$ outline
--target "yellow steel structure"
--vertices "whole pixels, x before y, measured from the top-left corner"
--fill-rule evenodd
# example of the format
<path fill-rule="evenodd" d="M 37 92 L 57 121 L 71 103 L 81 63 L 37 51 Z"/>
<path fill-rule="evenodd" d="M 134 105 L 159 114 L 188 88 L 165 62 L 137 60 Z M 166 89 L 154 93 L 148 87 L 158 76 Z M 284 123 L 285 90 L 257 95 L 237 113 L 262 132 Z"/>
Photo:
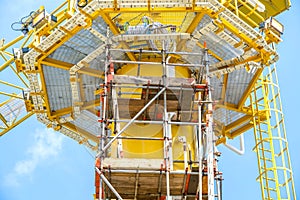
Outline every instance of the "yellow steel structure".
<path fill-rule="evenodd" d="M 164 159 L 164 165 L 159 173 L 155 178 L 165 178 L 166 187 L 159 187 L 155 199 L 165 195 L 167 199 L 174 195 L 181 195 L 187 198 L 214 199 L 214 181 L 220 181 L 215 164 L 214 140 L 216 145 L 227 144 L 226 140 L 233 139 L 253 128 L 256 145 L 253 150 L 257 153 L 259 172 L 257 180 L 261 183 L 262 199 L 296 199 L 294 184 L 285 131 L 275 64 L 278 58 L 277 52 L 272 45 L 280 42 L 280 26 L 272 27 L 273 17 L 288 9 L 290 5 L 290 1 L 226 0 L 178 0 L 170 1 L 156 0 L 95 0 L 83 1 L 67 0 L 52 12 L 48 14 L 43 7 L 34 12 L 33 16 L 23 23 L 22 30 L 25 34 L 8 43 L 0 44 L 0 53 L 3 60 L 0 67 L 0 73 L 15 74 L 18 83 L 11 83 L 6 80 L 0 80 L 1 87 L 0 96 L 0 137 L 35 113 L 40 122 L 89 147 L 96 152 L 101 164 L 95 168 L 101 180 L 96 190 L 95 200 L 104 197 L 116 197 L 120 199 L 118 191 L 110 184 L 103 166 L 106 158 L 112 163 L 117 162 L 120 157 L 128 159 L 153 159 L 153 163 L 143 160 L 138 160 L 146 165 L 156 165 L 156 159 Z M 143 191 L 137 187 L 144 178 L 138 166 L 132 178 L 136 186 L 131 196 L 122 190 L 122 186 L 118 186 L 125 197 L 132 198 L 145 198 Z M 181 103 L 180 97 L 193 95 L 188 110 L 183 110 L 184 99 Z M 190 178 L 194 176 L 195 171 L 199 171 L 196 189 L 189 185 Z M 115 169 L 115 177 L 118 182 L 125 174 Z M 184 181 L 182 188 L 177 188 L 176 181 L 182 177 Z M 245 79 L 245 85 L 240 86 L 239 76 Z M 191 57 L 196 55 L 203 59 L 189 61 Z M 19 47 L 12 53 L 7 50 L 12 47 Z M 188 189 L 195 189 L 195 194 L 189 194 Z M 194 91 L 191 93 L 183 93 L 184 89 Z M 169 66 L 174 66 L 173 71 L 168 71 Z M 187 166 L 187 154 L 191 163 Z M 190 119 L 180 119 L 189 116 L 185 112 L 190 114 Z M 176 95 L 176 104 L 171 102 Z M 183 87 L 186 83 L 190 84 L 188 88 Z M 96 84 L 98 88 L 88 88 Z M 141 32 L 146 25 L 148 30 Z M 200 159 L 203 153 L 206 159 Z M 100 122 L 100 127 L 93 127 Z M 175 181 L 173 186 L 169 180 Z M 129 165 L 130 169 L 137 166 Z M 104 187 L 105 194 L 101 194 Z"/>

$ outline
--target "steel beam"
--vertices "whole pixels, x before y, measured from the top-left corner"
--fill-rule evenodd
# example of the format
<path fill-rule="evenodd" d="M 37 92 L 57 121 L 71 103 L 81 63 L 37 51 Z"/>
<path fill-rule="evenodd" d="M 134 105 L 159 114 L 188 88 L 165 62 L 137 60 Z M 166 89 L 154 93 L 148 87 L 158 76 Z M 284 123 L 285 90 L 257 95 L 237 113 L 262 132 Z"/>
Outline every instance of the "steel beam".
<path fill-rule="evenodd" d="M 120 33 L 119 29 L 116 26 L 110 17 L 109 14 L 102 12 L 100 12 L 100 14 L 103 19 L 109 26 L 111 30 L 114 35 L 119 35 Z M 126 53 L 128 57 L 129 57 L 131 61 L 137 61 L 137 60 L 135 56 L 132 52 L 128 52 Z M 128 44 L 125 42 L 120 42 L 121 46 L 125 49 L 129 49 L 130 48 Z"/>
<path fill-rule="evenodd" d="M 251 93 L 252 90 L 260 76 L 263 70 L 263 68 L 258 68 L 255 74 L 244 93 L 238 104 L 238 109 L 241 109 L 244 105 L 247 99 Z"/>
<path fill-rule="evenodd" d="M 16 127 L 16 126 L 20 124 L 30 117 L 35 113 L 32 112 L 30 112 L 28 113 L 20 119 L 16 121 L 14 122 L 16 123 L 14 123 L 5 129 L 3 130 L 5 131 L 0 131 L 0 136 L 3 136 L 5 134 L 9 131 Z"/>

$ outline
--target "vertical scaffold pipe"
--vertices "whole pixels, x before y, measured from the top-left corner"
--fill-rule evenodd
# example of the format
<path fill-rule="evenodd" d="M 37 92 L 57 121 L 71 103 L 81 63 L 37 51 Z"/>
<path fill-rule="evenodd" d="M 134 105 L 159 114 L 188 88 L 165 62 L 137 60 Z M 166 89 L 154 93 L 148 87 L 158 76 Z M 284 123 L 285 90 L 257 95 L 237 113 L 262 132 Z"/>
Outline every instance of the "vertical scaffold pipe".
<path fill-rule="evenodd" d="M 206 116 L 206 123 L 207 121 L 206 128 L 207 149 L 207 163 L 208 183 L 208 200 L 214 200 L 214 172 L 214 155 L 213 132 L 212 128 L 213 122 L 212 113 L 213 115 L 213 109 L 211 93 L 211 89 L 209 73 L 208 49 L 206 48 L 206 44 L 204 44 L 205 49 L 204 50 L 204 63 L 206 70 L 206 75 L 207 87 L 208 87 L 207 91 L 208 111 L 207 115 Z"/>
<path fill-rule="evenodd" d="M 202 123 L 201 102 L 201 96 L 199 92 L 198 101 L 199 99 L 198 108 L 198 133 L 197 131 L 198 137 L 197 135 L 198 141 L 198 155 L 199 169 L 198 174 L 199 172 L 198 179 L 198 194 L 199 200 L 202 200 L 202 149 Z"/>
<path fill-rule="evenodd" d="M 103 86 L 104 95 L 102 105 L 101 128 L 99 149 L 101 153 L 102 152 L 105 144 L 105 136 L 106 116 L 107 116 L 106 112 L 107 94 L 107 90 L 108 74 L 108 70 L 111 68 L 106 69 L 109 63 L 108 59 L 109 57 L 109 43 L 107 39 L 106 44 L 106 50 L 105 69 L 105 78 Z M 102 192 L 103 184 L 103 180 L 101 177 L 99 187 L 99 198 L 102 200 L 103 196 L 103 190 Z M 99 169 L 102 169 L 102 165 L 105 154 L 99 154 L 95 157 L 99 157 L 100 159 L 100 164 Z M 107 32 L 106 34 L 108 39 L 109 37 L 109 28 L 107 28 Z"/>
<path fill-rule="evenodd" d="M 169 183 L 170 177 L 170 171 L 172 163 L 170 161 L 170 157 L 173 155 L 169 153 L 170 149 L 170 144 L 169 140 L 170 140 L 168 132 L 170 131 L 168 128 L 168 122 L 167 103 L 167 95 L 166 90 L 165 90 L 163 94 L 164 108 L 163 120 L 164 120 L 163 126 L 164 138 L 164 156 L 166 175 L 166 199 L 168 200 L 171 198 L 170 193 L 170 181 Z M 167 86 L 167 74 L 165 52 L 166 51 L 164 47 L 165 47 L 165 42 L 163 41 L 162 57 L 163 77 L 162 76 L 164 87 L 166 88 Z"/>

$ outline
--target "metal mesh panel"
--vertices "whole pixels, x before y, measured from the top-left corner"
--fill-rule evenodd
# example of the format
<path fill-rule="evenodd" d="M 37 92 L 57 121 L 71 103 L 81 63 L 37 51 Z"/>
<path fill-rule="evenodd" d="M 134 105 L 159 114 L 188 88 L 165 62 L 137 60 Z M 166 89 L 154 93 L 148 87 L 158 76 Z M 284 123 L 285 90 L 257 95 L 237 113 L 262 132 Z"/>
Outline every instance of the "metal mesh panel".
<path fill-rule="evenodd" d="M 197 26 L 197 27 L 193 33 L 194 36 L 198 30 L 202 28 L 207 24 L 213 20 L 209 17 L 210 16 L 205 14 L 200 22 Z"/>
<path fill-rule="evenodd" d="M 2 116 L 3 116 L 6 121 L 6 123 L 10 124 L 21 115 L 23 115 L 26 113 L 27 113 L 25 108 L 24 101 L 21 99 L 13 99 L 4 104 L 0 107 L 0 112 Z M 5 127 L 5 125 L 1 119 L 0 122 L 0 127 Z"/>
<path fill-rule="evenodd" d="M 224 40 L 219 37 L 215 34 L 210 32 L 206 35 L 202 36 L 199 40 L 199 42 L 203 44 L 205 41 L 207 44 L 207 48 L 211 50 L 211 51 L 215 53 L 219 56 L 224 60 L 230 59 L 238 56 L 242 54 L 242 51 L 233 47 Z"/>
<path fill-rule="evenodd" d="M 104 42 L 94 35 L 89 31 L 85 29 L 82 29 L 69 40 L 51 54 L 49 57 L 58 60 L 70 63 L 75 64 L 81 60 L 90 53 L 98 47 Z M 106 33 L 106 26 L 103 21 L 98 18 L 97 19 L 93 21 L 93 26 L 98 32 L 103 34 Z"/>
<path fill-rule="evenodd" d="M 191 23 L 195 15 L 195 13 L 189 12 L 187 12 L 183 20 L 182 21 L 181 25 L 178 27 L 178 31 L 181 32 L 186 32 L 187 29 Z"/>
<path fill-rule="evenodd" d="M 222 123 L 226 126 L 239 119 L 240 118 L 245 116 L 245 114 L 222 108 L 218 108 L 220 109 L 215 110 L 213 118 L 215 119 Z"/>
<path fill-rule="evenodd" d="M 80 114 L 73 123 L 74 123 L 75 126 L 80 128 L 86 131 L 95 135 L 99 135 L 100 131 L 100 129 L 97 116 L 92 113 L 88 111 L 82 111 Z"/>
<path fill-rule="evenodd" d="M 99 17 L 93 20 L 92 28 L 99 32 L 100 33 L 104 35 L 106 35 L 107 27 L 108 27 L 107 25 L 101 17 Z"/>
<path fill-rule="evenodd" d="M 238 126 L 237 126 L 228 132 L 231 133 L 229 134 L 233 133 L 239 129 L 245 126 L 250 123 L 250 119 L 240 125 Z"/>
<path fill-rule="evenodd" d="M 49 57 L 58 60 L 66 62 L 73 64 L 77 63 L 101 45 L 104 43 L 101 40 L 89 31 L 85 29 L 82 29 L 69 40 L 51 54 Z M 70 84 L 69 80 L 70 76 L 68 71 L 47 66 L 43 66 L 44 76 L 45 78 L 49 101 L 51 110 L 57 110 L 68 107 L 72 106 L 72 96 Z M 83 93 L 85 97 L 84 101 L 90 101 L 95 99 L 93 91 L 101 83 L 101 79 L 93 77 L 86 75 L 82 75 L 82 83 Z M 92 28 L 102 34 L 106 35 L 107 26 L 101 17 L 97 17 L 93 22 Z M 102 71 L 104 67 L 102 61 L 105 57 L 104 53 L 97 58 L 93 60 L 90 64 L 90 68 L 95 69 Z"/>
<path fill-rule="evenodd" d="M 65 70 L 57 68 L 50 67 L 45 65 L 43 65 L 43 72 L 46 84 L 47 93 L 50 106 L 50 109 L 55 111 L 58 110 L 63 109 L 61 108 L 71 107 L 72 104 L 71 99 L 71 91 L 69 79 L 70 79 L 69 72 Z"/>
<path fill-rule="evenodd" d="M 75 35 L 68 41 L 64 44 L 67 46 L 72 49 L 76 49 L 76 51 L 80 52 L 83 54 L 87 55 L 97 48 L 98 47 L 103 43 L 102 41 L 87 30 L 85 29 L 84 29 L 80 31 Z"/>
<path fill-rule="evenodd" d="M 63 44 L 61 47 L 56 50 L 50 55 L 48 56 L 51 58 L 65 62 L 72 63 L 70 64 L 75 64 L 86 56 L 87 55 L 82 52 L 80 52 L 75 49 L 73 49 Z"/>
<path fill-rule="evenodd" d="M 87 75 L 83 75 L 81 76 L 82 84 L 82 88 L 84 91 L 84 93 L 85 99 L 82 99 L 82 101 L 90 101 L 95 100 L 95 97 L 94 92 L 98 86 L 99 86 L 101 82 L 102 84 L 102 80 L 96 77 L 92 77 Z"/>
<path fill-rule="evenodd" d="M 244 69 L 241 69 L 239 70 L 234 71 L 228 75 L 228 79 L 226 95 L 225 100 L 227 102 L 236 105 L 238 104 L 240 100 L 247 88 L 254 75 L 255 74 L 249 73 Z"/>
<path fill-rule="evenodd" d="M 221 98 L 222 91 L 223 85 L 224 84 L 223 81 L 223 76 L 219 77 L 221 78 L 213 77 L 211 79 L 211 85 L 213 90 L 212 91 L 212 99 L 217 101 L 218 100 L 222 99 Z"/>

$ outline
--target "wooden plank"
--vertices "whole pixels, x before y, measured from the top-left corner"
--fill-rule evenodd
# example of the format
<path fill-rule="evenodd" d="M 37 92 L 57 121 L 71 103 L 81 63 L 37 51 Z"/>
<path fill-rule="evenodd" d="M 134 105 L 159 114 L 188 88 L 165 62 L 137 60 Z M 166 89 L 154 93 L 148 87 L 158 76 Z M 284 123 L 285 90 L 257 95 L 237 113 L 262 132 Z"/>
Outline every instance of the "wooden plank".
<path fill-rule="evenodd" d="M 125 173 L 116 172 L 112 171 L 110 174 L 111 178 L 111 183 L 118 192 L 123 198 L 129 199 L 133 199 L 135 194 L 135 183 L 136 173 Z M 159 196 L 158 192 L 158 188 L 159 184 L 158 184 L 160 173 L 139 173 L 139 183 L 138 190 L 137 199 L 154 199 Z M 170 186 L 171 190 L 170 191 L 171 195 L 177 196 L 181 196 L 182 186 L 182 182 L 185 174 L 170 174 Z M 166 195 L 166 177 L 164 173 L 162 176 L 162 180 L 161 195 L 164 196 Z M 109 173 L 104 173 L 105 177 Z"/>
<path fill-rule="evenodd" d="M 116 170 L 120 169 L 125 170 L 154 170 L 159 171 L 161 168 L 162 163 L 163 165 L 163 159 L 144 159 L 124 158 L 120 158 L 122 159 L 114 158 L 105 158 L 103 161 L 103 168 L 109 168 L 112 170 Z"/>
<path fill-rule="evenodd" d="M 184 104 L 181 108 L 181 110 L 178 110 L 178 101 L 176 100 L 168 100 L 167 105 L 167 111 L 170 112 L 183 113 L 184 117 L 180 117 L 178 121 L 196 121 L 198 116 L 197 111 L 197 103 L 196 105 L 195 103 L 193 107 L 191 107 L 192 102 L 188 102 L 187 98 L 184 98 L 185 103 Z M 144 102 L 143 100 L 133 99 L 123 99 L 119 98 L 118 101 L 118 105 L 120 118 L 125 119 L 130 119 L 136 115 L 144 106 Z M 162 115 L 163 109 L 163 100 L 159 100 L 155 102 L 149 106 L 149 107 L 146 112 L 147 112 L 146 118 L 145 119 L 143 114 L 140 118 L 137 119 L 142 120 L 140 119 L 146 120 L 153 119 L 151 120 L 157 119 L 157 120 L 161 119 L 156 117 L 159 115 Z M 155 106 L 158 108 L 155 114 Z M 174 120 L 178 117 L 176 116 L 172 119 Z M 190 117 L 192 114 L 192 118 Z"/>
<path fill-rule="evenodd" d="M 146 85 L 144 84 L 158 85 L 162 85 L 163 82 L 162 77 L 155 77 L 145 76 L 141 77 L 124 75 L 114 75 L 113 82 L 113 83 L 120 84 L 141 84 Z M 182 85 L 187 86 L 191 86 L 192 82 L 193 84 L 195 80 L 194 78 L 182 78 L 172 77 L 168 77 L 167 80 L 169 86 L 180 86 Z"/>

